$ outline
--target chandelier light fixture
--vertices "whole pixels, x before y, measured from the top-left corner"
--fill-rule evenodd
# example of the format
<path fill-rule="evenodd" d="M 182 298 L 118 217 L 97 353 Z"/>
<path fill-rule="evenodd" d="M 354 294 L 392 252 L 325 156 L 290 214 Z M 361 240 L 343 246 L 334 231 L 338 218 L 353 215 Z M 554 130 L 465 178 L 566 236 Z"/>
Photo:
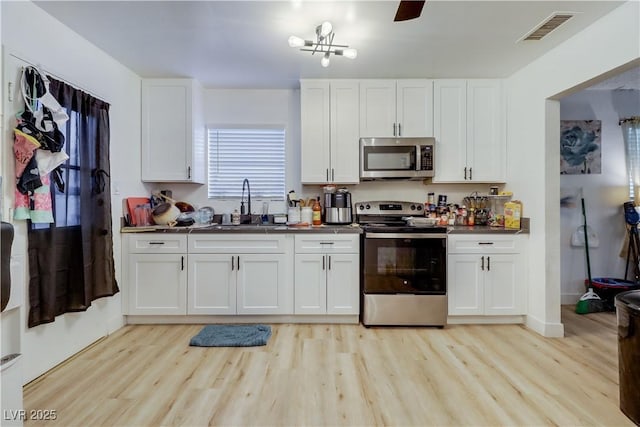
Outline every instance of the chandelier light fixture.
<path fill-rule="evenodd" d="M 322 54 L 321 64 L 324 68 L 330 66 L 330 55 L 333 54 L 339 56 L 343 56 L 352 59 L 357 58 L 357 50 L 346 45 L 332 44 L 335 34 L 331 23 L 327 21 L 316 27 L 316 41 L 306 40 L 296 36 L 289 37 L 288 42 L 290 47 L 299 47 L 301 51 L 307 51 L 312 52 L 312 56 L 316 53 Z"/>

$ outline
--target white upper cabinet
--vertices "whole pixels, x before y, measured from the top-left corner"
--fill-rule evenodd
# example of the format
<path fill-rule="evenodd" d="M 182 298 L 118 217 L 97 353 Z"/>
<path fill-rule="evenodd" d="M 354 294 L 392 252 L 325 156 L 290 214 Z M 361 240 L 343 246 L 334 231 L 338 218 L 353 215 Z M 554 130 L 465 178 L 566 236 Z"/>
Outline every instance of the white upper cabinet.
<path fill-rule="evenodd" d="M 360 137 L 433 137 L 433 81 L 429 79 L 415 79 L 393 80 L 383 79 L 379 80 L 360 80 Z"/>
<path fill-rule="evenodd" d="M 332 182 L 346 184 L 359 182 L 359 136 L 358 119 L 359 101 L 358 82 L 354 80 L 301 80 L 301 182 L 307 184 L 320 184 Z"/>
<path fill-rule="evenodd" d="M 443 79 L 434 81 L 434 135 L 436 139 L 436 170 L 433 182 L 504 182 L 506 166 L 505 106 L 501 81 L 493 79 Z"/>
<path fill-rule="evenodd" d="M 190 79 L 143 79 L 141 96 L 142 146 L 142 180 L 146 182 L 182 182 L 205 183 L 205 132 L 202 89 L 197 81 Z"/>

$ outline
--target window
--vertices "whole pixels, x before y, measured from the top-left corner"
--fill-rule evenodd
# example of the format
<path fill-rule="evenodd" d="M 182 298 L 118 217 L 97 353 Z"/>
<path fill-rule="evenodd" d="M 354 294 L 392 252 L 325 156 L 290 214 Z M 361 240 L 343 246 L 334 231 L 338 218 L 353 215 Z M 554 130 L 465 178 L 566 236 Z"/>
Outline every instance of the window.
<path fill-rule="evenodd" d="M 56 223 L 56 227 L 75 226 L 79 226 L 81 222 L 80 213 L 81 200 L 80 199 L 81 189 L 80 172 L 81 166 L 79 150 L 78 122 L 81 118 L 79 112 L 66 110 L 69 116 L 68 126 L 60 130 L 65 136 L 65 144 L 63 149 L 66 150 L 69 160 L 60 166 L 65 187 L 64 193 L 60 191 L 55 184 L 51 185 L 53 204 L 54 216 Z"/>
<path fill-rule="evenodd" d="M 625 145 L 625 151 L 627 163 L 627 168 L 629 180 L 629 199 L 635 201 L 637 191 L 640 184 L 640 116 L 639 116 L 629 118 L 620 120 L 620 125 L 623 133 L 623 137 Z"/>
<path fill-rule="evenodd" d="M 249 179 L 252 199 L 284 200 L 285 192 L 285 130 L 281 128 L 209 128 L 208 133 L 208 197 L 221 199 L 230 198 L 240 198 L 242 194 L 242 186 L 244 178 Z"/>

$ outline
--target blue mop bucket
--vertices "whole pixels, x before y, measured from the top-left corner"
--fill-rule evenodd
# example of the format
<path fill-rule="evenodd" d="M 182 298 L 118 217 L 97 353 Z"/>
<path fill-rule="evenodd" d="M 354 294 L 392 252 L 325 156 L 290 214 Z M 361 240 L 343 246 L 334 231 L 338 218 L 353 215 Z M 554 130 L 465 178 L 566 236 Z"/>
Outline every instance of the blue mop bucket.
<path fill-rule="evenodd" d="M 614 300 L 616 295 L 619 293 L 631 290 L 636 290 L 640 289 L 640 284 L 636 283 L 636 282 L 623 279 L 611 278 L 593 278 L 591 284 L 593 290 L 603 301 L 607 311 L 615 311 L 615 305 Z M 589 280 L 585 278 L 585 286 L 589 289 Z"/>

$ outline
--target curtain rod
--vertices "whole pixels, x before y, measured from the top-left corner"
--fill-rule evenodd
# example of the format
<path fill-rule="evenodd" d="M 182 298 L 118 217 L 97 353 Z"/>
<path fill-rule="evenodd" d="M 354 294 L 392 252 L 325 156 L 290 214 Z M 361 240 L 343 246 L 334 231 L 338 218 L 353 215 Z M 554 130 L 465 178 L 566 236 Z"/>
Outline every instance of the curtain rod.
<path fill-rule="evenodd" d="M 632 116 L 632 117 L 621 119 L 619 121 L 619 125 L 622 125 L 623 123 L 632 122 L 639 122 L 640 124 L 640 116 Z"/>
<path fill-rule="evenodd" d="M 106 97 L 101 96 L 96 94 L 92 91 L 88 90 L 83 87 L 69 81 L 69 79 L 66 79 L 56 74 L 51 72 L 46 68 L 39 64 L 35 64 L 31 61 L 25 59 L 14 54 L 10 54 L 19 60 L 24 62 L 38 69 L 45 71 L 45 73 L 56 79 L 61 81 L 87 93 L 92 96 L 110 104 Z M 24 69 L 24 65 L 20 68 Z"/>

